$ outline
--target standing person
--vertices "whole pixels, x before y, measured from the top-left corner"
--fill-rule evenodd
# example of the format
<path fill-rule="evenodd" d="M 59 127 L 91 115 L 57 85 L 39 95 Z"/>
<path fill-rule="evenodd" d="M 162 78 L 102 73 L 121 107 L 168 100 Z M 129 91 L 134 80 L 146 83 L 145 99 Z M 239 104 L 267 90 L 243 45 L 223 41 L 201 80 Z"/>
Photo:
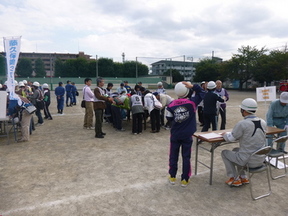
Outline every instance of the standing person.
<path fill-rule="evenodd" d="M 132 92 L 130 91 L 132 90 L 128 83 L 128 81 L 124 81 L 124 86 L 126 89 L 128 94 Z"/>
<path fill-rule="evenodd" d="M 49 87 L 47 83 L 45 83 L 42 85 L 44 96 L 44 100 L 43 98 L 44 104 L 44 113 L 45 117 L 43 118 L 50 120 L 52 120 L 53 119 L 50 113 L 49 108 L 51 101 L 50 92 Z"/>
<path fill-rule="evenodd" d="M 276 126 L 277 128 L 284 129 L 287 131 L 288 127 L 288 92 L 282 92 L 280 95 L 280 99 L 275 100 L 271 102 L 270 106 L 266 115 L 267 126 L 273 127 Z M 285 142 L 283 143 L 278 143 L 276 147 L 278 151 L 283 152 L 287 155 L 287 151 L 285 151 Z M 272 147 L 273 147 L 273 136 L 269 134 L 268 145 Z M 288 133 L 287 132 L 283 132 L 278 135 L 280 136 L 284 136 Z"/>
<path fill-rule="evenodd" d="M 93 127 L 93 123 L 94 99 L 94 94 L 91 89 L 90 86 L 92 85 L 92 81 L 91 78 L 86 78 L 84 81 L 85 85 L 83 88 L 83 98 L 85 101 L 85 111 L 83 128 L 86 129 L 91 130 L 96 129 Z"/>
<path fill-rule="evenodd" d="M 225 130 L 226 120 L 226 103 L 229 99 L 229 95 L 226 89 L 222 87 L 222 81 L 218 80 L 216 82 L 216 86 L 215 93 L 219 95 L 223 100 L 224 98 L 224 102 L 219 102 L 219 113 L 221 117 L 221 121 L 220 130 Z"/>
<path fill-rule="evenodd" d="M 231 151 L 232 150 L 223 150 L 221 154 L 226 169 L 227 175 L 229 178 L 225 183 L 229 185 L 236 186 L 240 186 L 243 184 L 248 184 L 249 180 L 245 174 L 244 171 L 238 175 L 236 168 L 236 166 L 238 171 L 246 162 L 253 153 L 266 145 L 266 122 L 262 119 L 256 116 L 255 113 L 257 109 L 257 103 L 254 99 L 250 98 L 245 98 L 240 105 L 240 109 L 241 115 L 245 118 L 236 124 L 231 132 L 224 132 L 223 135 L 224 139 L 229 142 L 233 142 L 239 139 L 239 148 L 235 148 Z M 265 159 L 265 156 L 255 155 L 250 158 L 249 167 L 253 168 L 260 167 L 263 163 Z"/>
<path fill-rule="evenodd" d="M 127 90 L 124 86 L 124 83 L 121 83 L 119 87 L 117 89 L 118 94 L 122 94 L 123 92 L 124 91 L 127 95 Z"/>
<path fill-rule="evenodd" d="M 204 104 L 203 99 L 199 104 L 197 108 L 198 117 L 198 121 L 199 121 L 201 127 L 204 126 L 204 117 L 203 110 Z M 200 87 L 201 85 L 201 87 L 206 93 L 207 89 L 207 83 L 204 81 L 202 81 Z"/>
<path fill-rule="evenodd" d="M 190 164 L 192 142 L 193 142 L 192 136 L 196 130 L 196 109 L 198 105 L 202 99 L 204 92 L 198 84 L 193 85 L 189 82 L 180 82 L 175 85 L 174 91 L 178 98 L 171 102 L 167 107 L 167 113 L 166 117 L 172 121 L 172 126 L 170 132 L 171 133 L 170 140 L 169 167 L 169 181 L 173 186 L 176 181 L 176 176 L 178 168 L 178 161 L 180 149 L 181 147 L 182 160 L 183 166 L 182 164 L 181 186 L 185 187 L 188 185 L 191 174 L 191 162 Z M 195 91 L 195 96 L 191 97 L 193 91 Z"/>
<path fill-rule="evenodd" d="M 77 104 L 76 97 L 76 96 L 80 95 L 79 94 L 77 90 L 77 87 L 75 86 L 75 82 L 71 82 L 72 87 L 71 90 L 72 104 L 72 105 L 76 105 Z"/>
<path fill-rule="evenodd" d="M 130 103 L 130 105 L 132 113 L 132 133 L 135 134 L 141 134 L 142 132 L 142 125 L 144 110 L 141 96 L 137 95 L 135 91 L 133 89 L 131 92 Z"/>
<path fill-rule="evenodd" d="M 67 107 L 71 106 L 72 108 L 72 90 L 73 86 L 71 85 L 71 81 L 68 80 L 66 86 L 65 85 L 66 97 L 66 107 Z M 70 104 L 68 104 L 69 102 L 70 99 Z"/>
<path fill-rule="evenodd" d="M 205 94 L 203 102 L 204 106 L 203 112 L 204 118 L 204 125 L 202 129 L 202 132 L 208 131 L 211 123 L 212 125 L 212 131 L 217 130 L 216 118 L 217 114 L 217 101 L 222 102 L 224 102 L 224 98 L 223 100 L 218 94 L 214 93 L 216 87 L 216 83 L 214 81 L 210 81 L 207 85 L 208 92 Z"/>
<path fill-rule="evenodd" d="M 112 112 L 111 107 L 111 103 L 108 101 L 106 101 L 105 115 L 104 120 L 105 118 L 106 122 L 111 123 L 113 123 Z M 113 83 L 108 83 L 106 88 L 105 90 L 105 94 L 110 97 L 111 97 L 113 85 Z"/>
<path fill-rule="evenodd" d="M 160 132 L 160 110 L 162 106 L 161 104 L 153 94 L 148 90 L 147 89 L 144 93 L 144 106 L 148 112 L 150 116 L 151 128 L 151 133 L 156 133 Z M 157 106 L 155 106 L 157 102 L 157 100 L 159 105 Z"/>
<path fill-rule="evenodd" d="M 105 102 L 108 101 L 113 102 L 113 98 L 112 98 L 105 96 L 105 92 L 103 88 L 104 84 L 104 79 L 100 78 L 97 78 L 97 86 L 94 90 L 94 103 L 95 119 L 96 117 L 95 124 L 95 138 L 105 138 L 103 137 L 107 134 L 102 131 L 103 113 L 103 112 L 106 107 L 106 106 Z"/>
<path fill-rule="evenodd" d="M 42 108 L 43 98 L 43 92 L 39 89 L 40 83 L 38 82 L 33 82 L 33 86 L 32 84 L 34 90 L 32 95 L 28 96 L 29 100 L 31 100 L 32 104 L 37 108 L 35 113 L 38 118 L 38 123 L 36 125 L 40 126 L 44 124 L 43 117 L 42 119 L 41 109 L 45 108 L 44 107 L 44 105 Z"/>
<path fill-rule="evenodd" d="M 58 83 L 58 87 L 55 88 L 55 93 L 57 101 L 57 106 L 58 112 L 59 114 L 63 114 L 64 103 L 65 87 L 64 89 L 63 84 L 64 83 L 60 82 Z"/>
<path fill-rule="evenodd" d="M 156 93 L 157 91 L 160 95 L 160 92 L 162 94 L 166 94 L 166 90 L 164 89 L 163 84 L 162 82 L 158 82 L 157 84 L 157 88 Z"/>

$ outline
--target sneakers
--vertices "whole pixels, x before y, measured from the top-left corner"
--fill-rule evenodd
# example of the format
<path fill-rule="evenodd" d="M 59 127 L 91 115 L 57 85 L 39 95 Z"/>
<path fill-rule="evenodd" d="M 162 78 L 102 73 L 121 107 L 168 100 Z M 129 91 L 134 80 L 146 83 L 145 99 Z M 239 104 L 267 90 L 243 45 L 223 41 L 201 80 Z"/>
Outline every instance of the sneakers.
<path fill-rule="evenodd" d="M 94 130 L 96 128 L 94 127 L 87 127 L 87 130 Z"/>
<path fill-rule="evenodd" d="M 184 187 L 185 187 L 189 184 L 190 180 L 186 181 L 184 178 L 181 182 L 181 186 Z"/>
<path fill-rule="evenodd" d="M 170 184 L 175 185 L 176 179 L 175 177 L 171 177 L 171 175 L 168 179 Z"/>
<path fill-rule="evenodd" d="M 249 184 L 250 183 L 248 178 L 243 178 L 240 176 L 241 183 L 244 184 Z"/>
<path fill-rule="evenodd" d="M 231 177 L 229 180 L 225 181 L 226 184 L 230 186 L 234 186 L 237 187 L 242 185 L 241 179 L 240 178 L 235 180 L 234 181 L 234 177 Z"/>

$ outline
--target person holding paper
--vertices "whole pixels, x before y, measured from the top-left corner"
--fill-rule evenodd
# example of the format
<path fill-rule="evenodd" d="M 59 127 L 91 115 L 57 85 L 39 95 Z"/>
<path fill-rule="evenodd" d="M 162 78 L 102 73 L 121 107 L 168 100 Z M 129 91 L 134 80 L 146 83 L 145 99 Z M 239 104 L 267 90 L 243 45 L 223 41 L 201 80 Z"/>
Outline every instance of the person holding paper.
<path fill-rule="evenodd" d="M 266 116 L 267 125 L 271 127 L 276 126 L 277 128 L 284 129 L 287 131 L 288 127 L 288 92 L 282 92 L 279 99 L 272 101 L 269 108 L 267 113 Z M 285 142 L 283 143 L 278 143 L 276 147 L 278 151 L 283 152 L 287 155 L 287 151 L 285 151 Z M 268 144 L 269 146 L 273 147 L 273 136 L 269 134 Z M 284 136 L 288 133 L 286 132 L 281 132 L 283 133 L 279 133 L 279 137 Z"/>
<path fill-rule="evenodd" d="M 232 150 L 223 150 L 221 154 L 224 163 L 226 168 L 227 175 L 229 178 L 225 183 L 231 186 L 240 186 L 244 184 L 248 184 L 249 180 L 243 171 L 239 175 L 237 170 L 241 169 L 241 166 L 244 166 L 247 160 L 253 152 L 258 150 L 266 145 L 266 135 L 267 125 L 265 121 L 255 115 L 257 108 L 257 103 L 254 99 L 250 98 L 245 98 L 242 102 L 240 106 L 240 111 L 244 119 L 240 121 L 236 124 L 231 132 L 225 132 L 222 134 L 224 139 L 229 142 L 239 141 L 239 148 L 235 148 L 231 151 Z M 250 159 L 249 167 L 254 168 L 261 166 L 265 160 L 265 156 L 255 155 Z"/>

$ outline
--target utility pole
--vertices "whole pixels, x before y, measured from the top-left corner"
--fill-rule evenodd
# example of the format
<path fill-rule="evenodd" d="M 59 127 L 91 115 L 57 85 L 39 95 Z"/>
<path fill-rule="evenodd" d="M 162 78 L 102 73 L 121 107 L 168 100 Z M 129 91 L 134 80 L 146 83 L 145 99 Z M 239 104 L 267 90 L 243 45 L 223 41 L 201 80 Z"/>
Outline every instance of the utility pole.
<path fill-rule="evenodd" d="M 98 55 L 96 55 L 96 80 L 98 77 Z"/>

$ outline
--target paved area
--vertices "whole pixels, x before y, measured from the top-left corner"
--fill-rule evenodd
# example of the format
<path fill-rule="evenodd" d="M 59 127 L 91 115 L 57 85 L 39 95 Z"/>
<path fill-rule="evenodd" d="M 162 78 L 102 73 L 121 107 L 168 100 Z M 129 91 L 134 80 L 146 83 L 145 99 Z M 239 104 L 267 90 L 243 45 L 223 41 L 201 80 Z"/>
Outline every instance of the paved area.
<path fill-rule="evenodd" d="M 288 215 L 287 194 L 288 177 L 271 181 L 272 193 L 269 197 L 252 202 L 249 192 L 249 186 L 242 186 L 238 188 L 231 188 L 224 184 L 227 179 L 224 166 L 220 154 L 223 149 L 233 149 L 238 143 L 222 146 L 216 149 L 215 154 L 213 185 L 209 185 L 209 170 L 200 164 L 197 176 L 193 175 L 190 184 L 185 188 L 180 187 L 179 172 L 177 184 L 173 186 L 168 183 L 167 179 L 169 143 L 169 131 L 163 130 L 155 134 L 149 133 L 150 127 L 140 135 L 131 135 L 131 122 L 124 122 L 125 132 L 117 132 L 108 124 L 104 124 L 104 130 L 107 134 L 104 139 L 94 139 L 94 131 L 82 129 L 84 111 L 79 105 L 72 107 L 65 107 L 63 115 L 58 115 L 55 106 L 55 97 L 50 108 L 54 119 L 50 121 L 46 120 L 44 125 L 36 128 L 29 143 L 14 143 L 11 138 L 11 144 L 7 146 L 5 138 L 0 138 L 0 215 L 14 216 L 31 215 L 64 215 L 129 215 L 133 216 L 142 215 L 260 215 Z M 241 118 L 238 105 L 246 97 L 256 98 L 255 92 L 246 92 L 230 91 L 231 99 L 228 103 L 227 113 L 228 119 L 227 128 L 232 128 Z M 258 193 L 267 189 L 264 183 L 265 175 L 260 173 L 255 179 L 255 188 Z M 264 103 L 259 103 L 259 116 L 264 117 L 269 105 Z M 209 162 L 210 156 L 207 152 L 200 150 L 199 155 L 204 162 Z M 193 152 L 191 163 L 194 170 L 195 157 Z M 173 90 L 167 92 L 173 96 Z M 179 161 L 179 170 L 181 170 L 181 161 Z M 208 143 L 202 143 L 208 147 Z M 77 97 L 81 100 L 82 96 Z"/>

